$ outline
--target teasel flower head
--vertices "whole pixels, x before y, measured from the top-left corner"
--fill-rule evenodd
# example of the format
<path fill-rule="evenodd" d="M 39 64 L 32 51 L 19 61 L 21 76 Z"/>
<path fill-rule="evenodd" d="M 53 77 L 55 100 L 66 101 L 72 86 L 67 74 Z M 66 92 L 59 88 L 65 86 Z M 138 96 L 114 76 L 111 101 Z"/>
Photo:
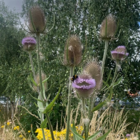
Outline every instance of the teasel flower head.
<path fill-rule="evenodd" d="M 42 9 L 38 6 L 33 6 L 29 11 L 29 30 L 33 33 L 39 33 L 37 34 L 42 33 L 43 33 L 45 29 L 46 26 L 44 13 L 43 13 Z"/>
<path fill-rule="evenodd" d="M 83 72 L 83 73 L 78 76 L 79 77 L 75 79 L 72 83 L 72 87 L 76 90 L 80 97 L 82 97 L 86 98 L 90 97 L 90 96 L 93 92 L 94 89 L 96 85 L 95 79 L 91 79 L 93 78 L 89 75 Z"/>
<path fill-rule="evenodd" d="M 128 53 L 126 51 L 126 47 L 124 46 L 118 46 L 115 50 L 111 51 L 112 59 L 116 61 L 117 62 L 123 61 L 128 55 Z"/>
<path fill-rule="evenodd" d="M 100 32 L 100 37 L 104 40 L 108 40 L 112 39 L 115 35 L 116 27 L 116 22 L 114 18 L 110 13 L 103 21 L 101 25 Z"/>
<path fill-rule="evenodd" d="M 35 82 L 37 83 L 38 87 L 36 86 L 33 87 L 33 88 L 37 93 L 38 89 L 39 86 L 40 84 L 40 80 L 39 75 L 38 73 L 35 77 Z M 42 72 L 42 81 L 46 79 L 46 75 Z M 47 84 L 45 82 L 43 85 L 45 89 L 46 91 L 47 89 Z"/>
<path fill-rule="evenodd" d="M 36 47 L 37 42 L 36 42 L 35 38 L 31 37 L 26 37 L 22 39 L 22 44 L 23 50 L 29 52 L 33 51 Z"/>
<path fill-rule="evenodd" d="M 77 35 L 73 35 L 71 36 L 67 39 L 64 51 L 64 57 L 63 64 L 67 66 L 74 67 L 72 66 L 76 66 L 81 62 L 82 56 L 82 49 L 83 47 L 79 38 L 80 37 L 75 36 Z"/>
<path fill-rule="evenodd" d="M 93 61 L 89 61 L 86 66 L 85 65 L 84 71 L 90 75 L 94 80 L 95 78 L 96 84 L 96 85 L 94 89 L 99 90 L 100 90 L 100 89 L 102 85 L 101 71 L 101 67 L 100 66 L 96 60 L 91 60 Z"/>

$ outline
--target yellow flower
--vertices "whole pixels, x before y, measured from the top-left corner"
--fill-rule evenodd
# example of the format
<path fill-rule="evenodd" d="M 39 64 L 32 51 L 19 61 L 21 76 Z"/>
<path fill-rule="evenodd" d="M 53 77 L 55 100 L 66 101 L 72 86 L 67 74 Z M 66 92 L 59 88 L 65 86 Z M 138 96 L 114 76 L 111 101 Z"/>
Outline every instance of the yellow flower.
<path fill-rule="evenodd" d="M 26 140 L 26 138 L 21 139 L 24 140 Z"/>
<path fill-rule="evenodd" d="M 28 134 L 29 133 L 32 131 L 28 130 Z"/>
<path fill-rule="evenodd" d="M 11 123 L 12 122 L 7 122 L 8 127 Z"/>
<path fill-rule="evenodd" d="M 2 125 L 1 128 L 4 128 L 6 126 Z"/>
<path fill-rule="evenodd" d="M 14 129 L 15 130 L 19 130 L 19 126 L 15 126 Z"/>
<path fill-rule="evenodd" d="M 19 135 L 19 138 L 23 138 L 23 135 Z"/>

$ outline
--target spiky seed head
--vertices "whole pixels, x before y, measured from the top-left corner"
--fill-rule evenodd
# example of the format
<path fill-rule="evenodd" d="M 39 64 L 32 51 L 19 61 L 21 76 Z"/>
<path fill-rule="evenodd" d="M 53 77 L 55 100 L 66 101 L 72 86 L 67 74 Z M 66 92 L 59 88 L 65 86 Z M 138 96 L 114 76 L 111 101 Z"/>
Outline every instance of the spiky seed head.
<path fill-rule="evenodd" d="M 80 40 L 78 36 L 74 35 L 71 36 L 67 39 L 64 51 L 64 65 L 69 66 L 76 66 L 81 62 L 82 56 L 82 45 Z"/>
<path fill-rule="evenodd" d="M 92 77 L 86 73 L 84 72 L 83 72 L 78 76 L 79 77 L 72 82 L 72 87 L 75 88 L 75 89 L 80 97 L 87 98 L 91 96 L 89 95 L 92 95 L 94 88 L 96 85 L 95 79 L 92 79 Z"/>
<path fill-rule="evenodd" d="M 109 40 L 114 37 L 116 29 L 116 23 L 115 18 L 111 15 L 113 14 L 109 14 L 103 21 L 101 25 L 100 32 L 100 37 L 104 40 Z"/>
<path fill-rule="evenodd" d="M 100 89 L 102 84 L 101 73 L 101 68 L 97 61 L 91 60 L 93 61 L 88 62 L 84 69 L 84 71 L 88 73 L 90 75 L 91 75 L 92 78 L 95 79 L 96 83 L 95 89 L 99 90 Z"/>
<path fill-rule="evenodd" d="M 39 75 L 38 73 L 35 77 L 35 82 L 36 80 L 37 85 L 40 85 L 40 80 Z M 42 81 L 46 79 L 46 76 L 43 72 L 42 75 Z M 47 89 L 47 84 L 45 82 L 43 85 L 45 89 L 46 91 Z M 33 87 L 36 92 L 38 91 L 38 88 L 35 86 Z"/>
<path fill-rule="evenodd" d="M 31 37 L 26 37 L 22 39 L 22 46 L 23 50 L 29 52 L 33 51 L 36 47 L 37 42 L 36 42 L 35 38 Z"/>
<path fill-rule="evenodd" d="M 29 11 L 29 30 L 33 33 L 43 33 L 45 29 L 45 18 L 44 14 L 42 10 L 39 6 L 33 6 Z"/>

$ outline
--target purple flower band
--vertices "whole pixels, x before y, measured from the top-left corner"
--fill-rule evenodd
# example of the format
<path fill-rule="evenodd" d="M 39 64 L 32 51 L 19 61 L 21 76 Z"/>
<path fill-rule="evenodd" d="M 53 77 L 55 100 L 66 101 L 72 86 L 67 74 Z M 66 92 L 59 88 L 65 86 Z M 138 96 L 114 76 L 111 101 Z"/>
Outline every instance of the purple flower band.
<path fill-rule="evenodd" d="M 95 79 L 83 79 L 79 77 L 75 80 L 74 81 L 72 84 L 73 88 L 80 89 L 90 89 L 95 87 L 96 85 Z"/>
<path fill-rule="evenodd" d="M 29 44 L 35 44 L 33 45 L 37 44 L 36 40 L 32 37 L 26 37 L 22 39 L 22 45 Z"/>

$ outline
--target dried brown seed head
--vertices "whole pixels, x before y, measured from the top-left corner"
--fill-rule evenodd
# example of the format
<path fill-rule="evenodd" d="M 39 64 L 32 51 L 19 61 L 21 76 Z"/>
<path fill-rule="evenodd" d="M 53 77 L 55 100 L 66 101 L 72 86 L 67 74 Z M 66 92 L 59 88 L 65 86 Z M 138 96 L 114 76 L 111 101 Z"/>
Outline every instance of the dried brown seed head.
<path fill-rule="evenodd" d="M 79 37 L 75 36 L 77 35 L 73 35 L 69 37 L 66 42 L 64 53 L 64 65 L 71 66 L 76 66 L 81 62 L 82 56 L 82 45 L 80 40 Z"/>
<path fill-rule="evenodd" d="M 33 6 L 29 11 L 29 30 L 33 33 L 43 33 L 45 29 L 45 18 L 44 14 L 42 10 L 39 6 Z"/>
<path fill-rule="evenodd" d="M 91 75 L 92 78 L 95 79 L 96 83 L 95 89 L 99 90 L 100 89 L 102 84 L 101 73 L 101 67 L 99 65 L 97 61 L 91 61 L 85 66 L 84 71 L 85 71 L 90 75 Z"/>
<path fill-rule="evenodd" d="M 100 32 L 100 37 L 104 40 L 109 40 L 114 37 L 116 29 L 116 22 L 114 18 L 110 13 L 103 21 L 101 25 Z"/>

